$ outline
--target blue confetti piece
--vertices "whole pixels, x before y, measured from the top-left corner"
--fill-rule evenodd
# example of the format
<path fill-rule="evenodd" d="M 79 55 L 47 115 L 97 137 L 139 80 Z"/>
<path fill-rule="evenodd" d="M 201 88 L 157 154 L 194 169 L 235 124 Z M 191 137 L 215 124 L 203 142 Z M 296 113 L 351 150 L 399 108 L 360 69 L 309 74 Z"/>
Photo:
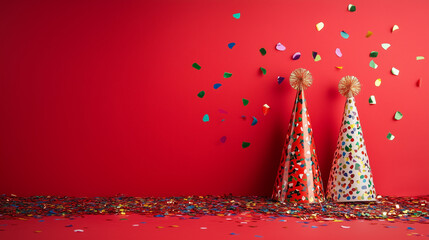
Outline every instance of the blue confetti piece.
<path fill-rule="evenodd" d="M 311 228 L 319 228 L 316 226 L 311 226 Z"/>
<path fill-rule="evenodd" d="M 235 45 L 235 43 L 233 42 L 229 43 L 228 44 L 228 48 L 232 49 Z"/>
<path fill-rule="evenodd" d="M 209 115 L 207 114 L 206 113 L 203 117 L 203 122 L 208 122 L 209 120 Z M 163 215 L 162 214 L 162 216 L 163 216 Z"/>
<path fill-rule="evenodd" d="M 139 222 L 142 224 L 146 224 L 146 222 Z"/>
<path fill-rule="evenodd" d="M 256 117 L 253 116 L 253 120 L 251 124 L 251 126 L 253 126 L 257 124 L 258 123 L 258 119 L 257 121 Z"/>
<path fill-rule="evenodd" d="M 198 217 L 191 217 L 188 219 L 201 219 Z"/>
<path fill-rule="evenodd" d="M 411 227 L 407 227 L 408 230 L 415 230 L 415 228 Z"/>
<path fill-rule="evenodd" d="M 159 215 L 154 215 L 154 217 L 166 217 L 164 215 L 158 214 Z M 206 113 L 206 115 L 207 115 L 207 114 Z"/>
<path fill-rule="evenodd" d="M 73 225 L 67 225 L 64 227 L 73 227 Z"/>
<path fill-rule="evenodd" d="M 217 89 L 221 86 L 223 85 L 219 83 L 215 83 L 217 84 L 214 84 L 213 88 L 214 86 L 214 89 Z"/>
<path fill-rule="evenodd" d="M 341 35 L 344 39 L 348 39 L 349 37 L 349 33 L 348 35 L 345 31 L 341 31 Z"/>
<path fill-rule="evenodd" d="M 284 80 L 285 78 L 281 76 L 277 76 L 279 77 L 277 78 L 278 84 L 281 84 Z"/>
<path fill-rule="evenodd" d="M 44 222 L 46 220 L 40 220 L 37 222 Z"/>
<path fill-rule="evenodd" d="M 230 233 L 230 235 L 240 235 L 236 233 L 231 232 L 233 233 Z"/>
<path fill-rule="evenodd" d="M 260 235 L 255 235 L 255 237 L 260 238 L 264 237 Z"/>

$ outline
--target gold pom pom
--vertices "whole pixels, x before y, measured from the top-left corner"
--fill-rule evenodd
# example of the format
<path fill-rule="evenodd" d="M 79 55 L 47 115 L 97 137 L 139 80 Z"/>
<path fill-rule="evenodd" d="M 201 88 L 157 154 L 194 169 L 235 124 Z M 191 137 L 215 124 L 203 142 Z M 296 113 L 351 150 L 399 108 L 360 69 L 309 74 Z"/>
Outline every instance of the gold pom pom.
<path fill-rule="evenodd" d="M 341 79 L 338 86 L 340 94 L 341 94 L 346 97 L 349 98 L 356 96 L 360 91 L 361 89 L 361 85 L 359 81 L 356 77 L 352 76 L 346 76 Z"/>
<path fill-rule="evenodd" d="M 312 84 L 312 77 L 311 73 L 307 70 L 302 68 L 298 68 L 293 71 L 290 76 L 290 83 L 293 88 L 298 90 L 300 89 L 304 90 L 311 86 Z"/>

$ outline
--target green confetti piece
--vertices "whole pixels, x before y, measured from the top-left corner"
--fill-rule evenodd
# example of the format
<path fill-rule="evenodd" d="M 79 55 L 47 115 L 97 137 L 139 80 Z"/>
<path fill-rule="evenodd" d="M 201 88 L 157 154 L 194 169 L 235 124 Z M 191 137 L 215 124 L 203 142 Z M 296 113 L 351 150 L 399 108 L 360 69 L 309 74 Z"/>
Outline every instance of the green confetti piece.
<path fill-rule="evenodd" d="M 263 75 L 265 75 L 267 72 L 265 68 L 261 67 L 260 68 L 260 69 Z"/>
<path fill-rule="evenodd" d="M 393 67 L 392 66 L 391 73 L 396 76 L 399 75 L 399 70 Z"/>
<path fill-rule="evenodd" d="M 321 57 L 318 53 L 314 59 L 315 62 L 317 62 L 321 60 Z"/>
<path fill-rule="evenodd" d="M 206 113 L 203 117 L 203 122 L 208 122 L 209 120 L 209 115 L 207 114 Z"/>
<path fill-rule="evenodd" d="M 224 78 L 230 78 L 232 75 L 232 73 L 226 72 L 224 72 L 224 76 L 223 74 Z"/>
<path fill-rule="evenodd" d="M 371 95 L 369 99 L 369 104 L 375 105 L 376 104 L 376 100 L 374 95 Z"/>
<path fill-rule="evenodd" d="M 357 11 L 356 10 L 356 6 L 352 4 L 349 4 L 348 7 L 348 11 L 353 12 Z"/>
<path fill-rule="evenodd" d="M 241 15 L 240 13 L 237 13 L 233 14 L 233 17 L 237 19 L 238 19 L 242 16 Z"/>
<path fill-rule="evenodd" d="M 266 52 L 265 48 L 260 48 L 259 50 L 262 56 L 265 56 L 267 52 Z"/>
<path fill-rule="evenodd" d="M 396 137 L 395 136 L 389 132 L 387 135 L 387 139 L 392 140 Z"/>
<path fill-rule="evenodd" d="M 249 100 L 243 98 L 242 101 L 244 106 L 248 105 L 249 101 Z"/>
<path fill-rule="evenodd" d="M 243 140 L 242 144 L 242 148 L 246 148 L 250 146 L 250 143 L 248 142 L 244 142 Z"/>
<path fill-rule="evenodd" d="M 202 91 L 197 94 L 197 95 L 199 98 L 203 98 L 205 94 L 205 91 Z"/>
<path fill-rule="evenodd" d="M 378 56 L 378 52 L 374 51 L 371 51 L 370 56 L 371 57 L 375 58 L 376 57 Z"/>
<path fill-rule="evenodd" d="M 424 56 L 418 56 L 417 55 L 416 60 L 424 60 Z"/>
<path fill-rule="evenodd" d="M 372 59 L 369 64 L 370 67 L 376 69 L 377 69 L 378 66 Z"/>
<path fill-rule="evenodd" d="M 193 67 L 198 70 L 202 69 L 201 68 L 201 66 L 199 64 L 195 63 L 193 63 L 192 66 Z"/>
<path fill-rule="evenodd" d="M 401 112 L 397 111 L 394 116 L 395 120 L 399 120 L 403 118 L 403 114 Z"/>

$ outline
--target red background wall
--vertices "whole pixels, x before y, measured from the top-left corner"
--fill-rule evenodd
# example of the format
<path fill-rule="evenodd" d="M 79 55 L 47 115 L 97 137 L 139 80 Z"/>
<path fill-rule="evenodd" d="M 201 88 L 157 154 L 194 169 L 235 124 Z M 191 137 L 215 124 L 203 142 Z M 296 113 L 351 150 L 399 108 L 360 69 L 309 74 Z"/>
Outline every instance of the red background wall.
<path fill-rule="evenodd" d="M 347 11 L 348 1 L 165 1 L 1 1 L 0 9 L 0 193 L 12 193 L 20 195 L 40 195 L 44 194 L 101 196 L 121 193 L 138 196 L 204 194 L 269 195 L 271 191 L 280 158 L 295 93 L 286 79 L 280 86 L 275 82 L 278 75 L 288 78 L 293 69 L 303 67 L 311 71 L 315 82 L 306 92 L 323 179 L 326 183 L 337 139 L 345 99 L 336 90 L 341 76 L 352 75 L 359 77 L 363 87 L 357 101 L 377 192 L 384 195 L 416 195 L 429 194 L 428 110 L 429 96 L 429 27 L 429 1 L 353 1 L 358 10 L 353 13 Z M 378 69 L 369 68 L 369 51 L 379 51 L 379 56 L 373 60 L 379 65 Z M 264 117 L 260 108 L 266 103 L 272 107 L 270 113 Z M 276 42 L 282 42 L 288 49 L 284 52 L 275 51 Z M 394 111 L 401 111 L 405 116 L 400 122 L 393 119 Z M 315 63 L 310 55 L 316 50 L 323 58 Z M 292 61 L 291 56 L 297 50 L 304 55 L 297 61 Z M 314 25 L 322 20 L 326 27 L 318 33 Z M 376 95 L 377 105 L 368 105 L 369 95 Z M 389 72 L 393 66 L 401 70 L 398 77 Z M 190 66 L 195 61 L 203 67 L 199 72 Z M 241 149 L 241 141 L 251 142 L 250 148 Z M 334 55 L 337 46 L 343 52 L 342 59 Z M 385 137 L 389 131 L 397 137 L 391 142 Z M 250 126 L 252 115 L 260 121 L 256 126 Z M 202 100 L 195 95 L 203 89 L 207 92 Z M 346 40 L 339 35 L 342 29 L 351 36 Z M 202 123 L 202 116 L 207 113 L 210 117 L 209 123 Z M 262 47 L 267 48 L 267 55 L 262 57 L 258 50 Z M 392 45 L 386 52 L 380 45 L 385 42 Z M 264 76 L 258 71 L 262 65 L 269 72 Z M 373 82 L 379 77 L 383 83 L 377 88 Z M 224 79 L 223 72 L 232 72 L 232 78 Z M 214 82 L 224 84 L 217 90 L 212 89 Z M 395 23 L 401 28 L 392 34 L 391 28 Z M 424 83 L 419 89 L 415 84 L 420 77 Z M 241 12 L 241 19 L 234 19 L 231 14 Z M 226 47 L 229 42 L 237 43 L 233 50 Z M 225 144 L 218 142 L 221 136 L 228 136 Z M 249 99 L 249 105 L 243 106 L 241 98 Z M 416 62 L 416 56 L 426 56 L 425 60 Z M 369 30 L 374 33 L 370 38 L 364 37 Z M 229 114 L 222 114 L 217 109 L 225 109 Z M 342 71 L 334 66 L 345 66 Z"/>

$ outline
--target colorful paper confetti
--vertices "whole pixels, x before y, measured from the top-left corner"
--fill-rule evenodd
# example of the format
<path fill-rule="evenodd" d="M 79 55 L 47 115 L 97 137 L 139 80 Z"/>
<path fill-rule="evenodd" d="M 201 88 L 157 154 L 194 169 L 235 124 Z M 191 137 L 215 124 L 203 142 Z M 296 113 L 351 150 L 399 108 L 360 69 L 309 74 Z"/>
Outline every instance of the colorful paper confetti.
<path fill-rule="evenodd" d="M 232 73 L 226 72 L 225 71 L 223 77 L 226 78 L 230 78 L 232 75 Z"/>
<path fill-rule="evenodd" d="M 378 56 L 378 52 L 374 51 L 371 51 L 370 53 L 370 57 L 374 58 Z"/>
<path fill-rule="evenodd" d="M 237 13 L 233 14 L 233 17 L 237 19 L 238 19 L 242 16 L 241 15 L 240 13 Z"/>
<path fill-rule="evenodd" d="M 203 98 L 205 94 L 205 91 L 202 91 L 197 94 L 197 95 L 199 98 Z"/>
<path fill-rule="evenodd" d="M 379 87 L 381 84 L 381 79 L 377 79 L 376 81 L 375 79 L 375 86 Z"/>
<path fill-rule="evenodd" d="M 419 60 L 424 60 L 424 56 L 417 56 L 416 58 L 417 62 Z"/>
<path fill-rule="evenodd" d="M 321 31 L 324 27 L 324 23 L 322 22 L 320 22 L 316 24 L 316 27 L 317 31 Z"/>
<path fill-rule="evenodd" d="M 343 70 L 343 66 L 336 66 L 336 68 L 341 70 L 342 68 Z"/>
<path fill-rule="evenodd" d="M 285 78 L 281 76 L 278 76 L 277 79 L 278 84 L 281 84 L 284 80 Z"/>
<path fill-rule="evenodd" d="M 420 79 L 418 79 L 417 83 L 417 87 L 421 87 L 422 81 L 421 77 Z"/>
<path fill-rule="evenodd" d="M 221 144 L 222 143 L 225 143 L 227 139 L 227 137 L 226 136 L 222 136 L 220 139 Z"/>
<path fill-rule="evenodd" d="M 265 48 L 260 48 L 259 50 L 262 56 L 265 56 L 267 52 L 266 52 Z"/>
<path fill-rule="evenodd" d="M 392 66 L 391 73 L 396 76 L 399 75 L 399 70 L 393 67 Z"/>
<path fill-rule="evenodd" d="M 394 116 L 395 120 L 401 120 L 403 118 L 403 114 L 401 112 L 397 111 Z"/>
<path fill-rule="evenodd" d="M 264 104 L 262 108 L 262 110 L 265 117 L 267 115 L 269 110 L 270 110 L 270 108 L 268 104 Z"/>
<path fill-rule="evenodd" d="M 242 144 L 242 148 L 246 148 L 250 146 L 250 143 L 248 142 L 243 141 Z"/>
<path fill-rule="evenodd" d="M 219 83 L 215 83 L 213 87 L 215 89 L 217 89 L 221 87 L 223 85 Z"/>
<path fill-rule="evenodd" d="M 378 66 L 372 59 L 369 64 L 370 67 L 376 69 L 377 69 Z"/>
<path fill-rule="evenodd" d="M 263 75 L 266 75 L 267 71 L 265 68 L 261 67 L 260 66 L 260 70 Z"/>
<path fill-rule="evenodd" d="M 248 105 L 249 101 L 249 100 L 242 98 L 242 101 L 244 106 Z"/>
<path fill-rule="evenodd" d="M 194 64 L 193 62 L 192 67 L 198 70 L 202 69 L 201 68 L 201 66 L 199 64 L 195 63 Z"/>
<path fill-rule="evenodd" d="M 348 35 L 345 31 L 341 31 L 340 35 L 345 39 L 348 39 L 349 37 L 349 33 Z"/>
<path fill-rule="evenodd" d="M 398 25 L 394 25 L 392 28 L 392 32 L 393 32 L 399 29 L 399 26 Z"/>
<path fill-rule="evenodd" d="M 368 31 L 366 35 L 366 38 L 368 38 L 373 35 L 373 32 L 372 31 Z"/>
<path fill-rule="evenodd" d="M 335 52 L 338 57 L 342 57 L 342 53 L 340 49 L 338 48 L 336 48 Z"/>
<path fill-rule="evenodd" d="M 279 42 L 279 43 L 276 44 L 276 50 L 281 51 L 285 51 L 286 49 L 286 48 L 283 44 Z"/>
<path fill-rule="evenodd" d="M 257 124 L 258 123 L 258 119 L 257 121 L 256 117 L 253 116 L 253 120 L 251 124 L 251 126 L 253 126 Z"/>
<path fill-rule="evenodd" d="M 312 54 L 314 61 L 317 62 L 321 60 L 321 56 L 316 52 L 313 51 Z"/>
<path fill-rule="evenodd" d="M 297 60 L 301 57 L 301 53 L 299 52 L 297 52 L 293 54 L 292 59 L 293 60 Z"/>
<path fill-rule="evenodd" d="M 384 50 L 387 50 L 391 45 L 388 43 L 382 43 L 381 45 Z"/>
<path fill-rule="evenodd" d="M 369 104 L 374 105 L 376 104 L 376 100 L 374 95 L 371 95 L 369 99 Z"/>
<path fill-rule="evenodd" d="M 204 115 L 202 120 L 204 121 L 202 122 L 208 122 L 209 120 L 209 116 L 210 115 L 206 114 Z"/>
<path fill-rule="evenodd" d="M 356 10 L 356 6 L 352 4 L 349 4 L 348 7 L 348 11 L 351 12 L 355 12 Z"/>
<path fill-rule="evenodd" d="M 395 136 L 389 132 L 387 135 L 387 139 L 392 140 L 394 140 Z"/>
<path fill-rule="evenodd" d="M 232 49 L 236 44 L 233 42 L 229 43 L 228 44 L 228 48 Z"/>

